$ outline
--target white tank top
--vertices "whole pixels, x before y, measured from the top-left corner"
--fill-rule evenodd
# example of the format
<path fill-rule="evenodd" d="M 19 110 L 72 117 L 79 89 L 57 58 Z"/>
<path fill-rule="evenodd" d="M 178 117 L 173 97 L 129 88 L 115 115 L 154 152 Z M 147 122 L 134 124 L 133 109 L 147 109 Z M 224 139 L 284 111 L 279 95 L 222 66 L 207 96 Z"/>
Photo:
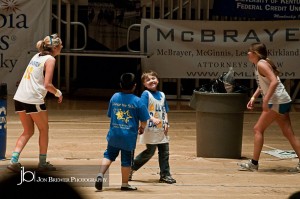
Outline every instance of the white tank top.
<path fill-rule="evenodd" d="M 160 100 L 155 99 L 152 94 L 148 91 L 147 90 L 149 98 L 148 103 L 148 111 L 150 115 L 161 120 L 160 124 L 157 125 L 157 126 L 153 124 L 150 120 L 147 121 L 147 125 L 142 135 L 140 135 L 140 143 L 145 144 L 155 144 L 168 143 L 169 141 L 168 137 L 164 134 L 165 117 L 164 114 L 166 114 L 165 105 L 164 107 L 165 100 L 165 96 L 163 92 L 160 92 L 161 96 L 162 96 Z"/>
<path fill-rule="evenodd" d="M 47 93 L 47 91 L 44 86 L 44 65 L 47 60 L 48 59 L 53 56 L 50 55 L 40 56 L 38 52 L 37 54 L 33 56 L 26 69 L 20 83 L 16 92 L 13 99 L 24 103 L 33 104 L 42 104 L 44 103 L 44 99 Z"/>
<path fill-rule="evenodd" d="M 278 85 L 277 86 L 272 96 L 269 101 L 269 104 L 282 104 L 291 102 L 291 99 L 284 86 L 281 82 L 279 77 L 277 76 Z M 270 85 L 270 81 L 265 77 L 261 76 L 258 71 L 256 66 L 255 72 L 256 78 L 256 80 L 262 96 L 264 97 Z M 261 61 L 268 62 L 265 60 L 259 60 Z"/>

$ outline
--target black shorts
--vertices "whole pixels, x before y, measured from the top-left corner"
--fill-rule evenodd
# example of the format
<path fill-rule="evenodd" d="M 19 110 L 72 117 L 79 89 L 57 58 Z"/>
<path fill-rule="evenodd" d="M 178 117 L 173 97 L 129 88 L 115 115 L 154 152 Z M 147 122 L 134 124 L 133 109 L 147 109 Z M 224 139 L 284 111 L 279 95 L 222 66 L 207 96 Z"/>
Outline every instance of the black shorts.
<path fill-rule="evenodd" d="M 28 114 L 33 113 L 37 113 L 41 111 L 46 111 L 46 105 L 44 104 L 29 104 L 20 102 L 16 100 L 14 100 L 15 107 L 15 111 L 18 112 L 26 112 Z"/>

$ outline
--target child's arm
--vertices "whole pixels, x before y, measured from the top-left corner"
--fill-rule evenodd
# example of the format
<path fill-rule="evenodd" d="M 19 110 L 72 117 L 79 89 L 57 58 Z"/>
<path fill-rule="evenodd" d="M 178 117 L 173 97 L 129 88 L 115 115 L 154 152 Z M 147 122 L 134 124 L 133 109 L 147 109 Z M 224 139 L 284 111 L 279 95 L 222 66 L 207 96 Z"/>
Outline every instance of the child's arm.
<path fill-rule="evenodd" d="M 161 120 L 152 116 L 151 115 L 150 120 L 151 122 L 152 120 L 153 124 L 158 125 L 161 121 Z"/>
<path fill-rule="evenodd" d="M 169 125 L 168 115 L 169 114 L 165 113 L 165 119 L 164 132 L 166 136 L 167 136 Z"/>
<path fill-rule="evenodd" d="M 170 128 L 168 115 L 169 109 L 169 108 L 166 98 L 164 103 L 165 107 L 165 112 L 166 110 L 165 115 L 164 122 L 165 120 L 164 131 L 164 132 L 167 137 L 168 131 L 169 126 Z"/>
<path fill-rule="evenodd" d="M 144 122 L 140 122 L 140 125 L 138 131 L 139 135 L 143 134 L 144 132 L 144 130 L 147 124 L 147 121 L 142 121 Z"/>

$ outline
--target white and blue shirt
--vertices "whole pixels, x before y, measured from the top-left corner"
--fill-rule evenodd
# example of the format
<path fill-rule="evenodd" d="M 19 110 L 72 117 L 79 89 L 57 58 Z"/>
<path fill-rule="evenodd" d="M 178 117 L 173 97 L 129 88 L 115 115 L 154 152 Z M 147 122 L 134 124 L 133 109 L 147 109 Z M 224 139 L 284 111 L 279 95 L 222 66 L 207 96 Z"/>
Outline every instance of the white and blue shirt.
<path fill-rule="evenodd" d="M 13 99 L 24 103 L 31 104 L 42 104 L 44 103 L 44 99 L 47 93 L 47 91 L 44 85 L 44 72 L 45 62 L 51 57 L 53 57 L 51 55 L 47 55 L 41 56 L 38 52 L 37 54 L 33 56 L 28 65 L 25 71 L 17 90 L 15 94 Z"/>
<path fill-rule="evenodd" d="M 142 135 L 140 135 L 140 143 L 145 144 L 158 144 L 167 143 L 169 142 L 169 138 L 165 135 L 164 130 L 164 125 L 168 125 L 166 119 L 166 115 L 169 110 L 169 109 L 164 93 L 159 91 L 152 92 L 152 91 L 145 90 L 142 94 L 141 97 L 141 101 L 143 104 L 147 106 L 150 116 L 161 120 L 161 122 L 157 125 L 153 124 L 153 122 L 149 120 L 147 121 L 147 125 Z"/>

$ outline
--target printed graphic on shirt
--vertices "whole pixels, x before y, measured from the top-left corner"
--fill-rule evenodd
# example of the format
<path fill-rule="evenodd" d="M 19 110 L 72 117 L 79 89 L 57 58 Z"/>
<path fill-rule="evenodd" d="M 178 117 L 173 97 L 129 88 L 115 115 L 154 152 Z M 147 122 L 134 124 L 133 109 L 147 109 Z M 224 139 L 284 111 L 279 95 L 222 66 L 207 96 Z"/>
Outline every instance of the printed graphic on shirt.
<path fill-rule="evenodd" d="M 26 79 L 30 79 L 30 76 L 33 70 L 33 66 L 28 66 L 25 72 L 24 77 Z"/>
<path fill-rule="evenodd" d="M 159 104 L 150 104 L 148 109 L 150 116 L 156 118 L 156 119 L 160 119 L 161 121 L 160 123 L 156 125 L 151 121 L 149 121 L 148 126 L 150 128 L 163 128 L 165 124 L 164 125 L 165 120 L 165 116 L 166 110 L 165 112 L 165 107 Z"/>
<path fill-rule="evenodd" d="M 121 120 L 125 122 L 126 123 L 130 122 L 129 121 L 132 117 L 130 114 L 129 110 L 125 111 L 122 110 L 122 109 L 118 109 L 120 110 L 117 110 L 115 115 L 116 115 L 118 120 Z"/>
<path fill-rule="evenodd" d="M 29 80 L 32 73 L 34 69 L 35 66 L 35 68 L 40 67 L 40 63 L 41 64 L 39 61 L 31 60 L 24 74 L 24 78 Z"/>

